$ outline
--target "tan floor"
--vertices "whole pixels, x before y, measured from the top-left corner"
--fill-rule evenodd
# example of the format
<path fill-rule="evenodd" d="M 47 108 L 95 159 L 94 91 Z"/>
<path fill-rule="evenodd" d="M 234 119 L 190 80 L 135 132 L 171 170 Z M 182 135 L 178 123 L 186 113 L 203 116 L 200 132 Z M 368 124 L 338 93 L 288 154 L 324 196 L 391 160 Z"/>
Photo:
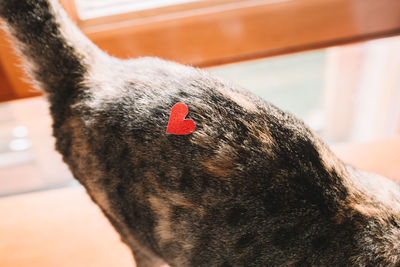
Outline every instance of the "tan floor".
<path fill-rule="evenodd" d="M 71 187 L 69 188 L 59 189 L 2 198 L 0 200 L 0 267 L 109 267 L 113 266 L 124 267 L 131 267 L 135 265 L 129 249 L 119 239 L 118 235 L 105 218 L 99 209 L 89 198 L 81 187 Z"/>

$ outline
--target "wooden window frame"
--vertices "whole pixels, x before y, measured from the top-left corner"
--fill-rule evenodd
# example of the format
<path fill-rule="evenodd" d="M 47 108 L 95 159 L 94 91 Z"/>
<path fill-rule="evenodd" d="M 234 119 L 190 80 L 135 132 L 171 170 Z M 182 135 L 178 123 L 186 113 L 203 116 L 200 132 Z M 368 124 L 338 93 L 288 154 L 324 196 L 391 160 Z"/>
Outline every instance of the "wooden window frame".
<path fill-rule="evenodd" d="M 203 67 L 315 49 L 392 36 L 400 34 L 400 1 L 396 0 L 252 0 L 205 0 L 165 7 L 85 20 L 80 20 L 74 3 L 70 0 L 60 0 L 63 5 L 72 18 L 89 38 L 101 48 L 114 56 L 125 58 L 144 56 L 156 56 L 186 64 Z M 24 97 L 38 94 L 25 82 L 21 80 L 22 72 L 16 64 L 17 60 L 13 54 L 10 45 L 0 47 L 0 63 L 15 96 Z"/>

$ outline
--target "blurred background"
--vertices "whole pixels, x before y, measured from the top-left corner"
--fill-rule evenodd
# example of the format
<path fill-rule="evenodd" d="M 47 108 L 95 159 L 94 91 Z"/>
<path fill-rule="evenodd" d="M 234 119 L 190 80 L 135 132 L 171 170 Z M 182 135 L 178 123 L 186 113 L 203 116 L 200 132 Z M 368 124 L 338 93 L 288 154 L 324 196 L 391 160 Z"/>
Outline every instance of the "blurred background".
<path fill-rule="evenodd" d="M 62 4 L 76 23 L 93 41 L 110 54 L 118 57 L 157 56 L 206 69 L 217 76 L 230 80 L 286 111 L 290 112 L 301 118 L 330 145 L 346 143 L 365 143 L 392 138 L 400 133 L 400 36 L 400 5 L 398 0 L 324 0 L 213 0 L 150 0 L 146 1 L 130 0 L 79 0 L 73 1 L 63 0 Z M 5 34 L 0 32 L 0 197 L 21 193 L 76 185 L 60 156 L 55 152 L 47 104 L 39 92 L 30 86 L 19 65 Z"/>

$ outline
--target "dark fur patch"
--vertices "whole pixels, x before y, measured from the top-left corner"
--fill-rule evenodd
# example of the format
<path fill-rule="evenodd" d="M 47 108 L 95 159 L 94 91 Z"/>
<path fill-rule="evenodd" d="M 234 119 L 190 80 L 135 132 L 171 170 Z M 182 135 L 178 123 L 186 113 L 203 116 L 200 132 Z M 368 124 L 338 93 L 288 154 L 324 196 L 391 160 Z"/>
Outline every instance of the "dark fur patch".
<path fill-rule="evenodd" d="M 57 146 L 74 175 L 84 186 L 135 254 L 139 266 L 153 266 L 165 262 L 172 266 L 395 266 L 400 263 L 399 249 L 399 216 L 390 209 L 389 204 L 379 201 L 362 186 L 355 173 L 337 159 L 322 142 L 298 119 L 243 91 L 200 70 L 152 58 L 119 61 L 84 50 L 93 46 L 87 39 L 81 42 L 60 30 L 61 24 L 71 25 L 65 18 L 56 17 L 51 4 L 45 0 L 0 0 L 0 13 L 20 45 L 19 49 L 33 66 L 31 73 L 45 91 L 49 93 Z M 165 133 L 171 108 L 179 101 L 189 106 L 189 118 L 194 120 L 197 126 L 195 133 L 185 136 L 169 135 Z M 102 66 L 108 66 L 103 74 Z"/>

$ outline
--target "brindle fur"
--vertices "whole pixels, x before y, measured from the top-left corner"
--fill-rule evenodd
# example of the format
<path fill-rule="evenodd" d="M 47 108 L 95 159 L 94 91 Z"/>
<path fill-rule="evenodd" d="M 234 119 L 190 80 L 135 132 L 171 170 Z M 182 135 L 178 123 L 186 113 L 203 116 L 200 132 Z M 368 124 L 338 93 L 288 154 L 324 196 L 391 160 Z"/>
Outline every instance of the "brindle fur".
<path fill-rule="evenodd" d="M 138 266 L 158 266 L 164 263 L 175 266 L 400 266 L 400 186 L 384 178 L 363 173 L 343 164 L 312 131 L 296 118 L 230 84 L 214 77 L 201 70 L 154 58 L 141 58 L 123 61 L 110 57 L 98 49 L 79 32 L 54 0 L 0 0 L 0 14 L 7 29 L 13 36 L 31 75 L 50 101 L 56 147 L 74 174 L 120 234 L 123 241 L 133 250 Z M 193 134 L 182 136 L 166 134 L 170 109 L 178 102 L 186 103 L 190 110 L 189 117 L 195 121 L 197 128 Z"/>

